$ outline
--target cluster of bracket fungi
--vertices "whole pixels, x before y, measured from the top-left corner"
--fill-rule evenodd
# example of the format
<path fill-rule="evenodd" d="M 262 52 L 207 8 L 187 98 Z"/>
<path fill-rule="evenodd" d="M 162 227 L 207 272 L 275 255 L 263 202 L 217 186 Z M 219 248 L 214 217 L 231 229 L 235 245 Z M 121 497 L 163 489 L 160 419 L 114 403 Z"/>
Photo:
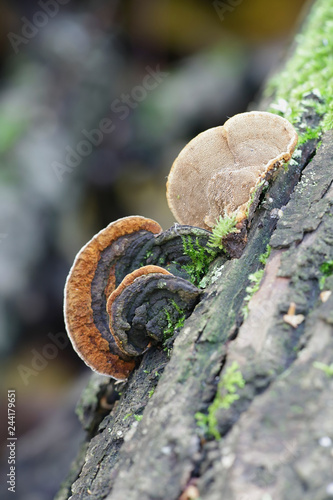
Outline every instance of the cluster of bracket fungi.
<path fill-rule="evenodd" d="M 190 282 L 185 266 L 190 263 L 190 259 L 183 251 L 183 238 L 189 238 L 196 244 L 206 246 L 210 233 L 204 229 L 187 226 L 175 226 L 164 232 L 157 222 L 140 216 L 131 216 L 113 222 L 91 239 L 77 255 L 66 282 L 64 307 L 67 332 L 77 353 L 94 371 L 120 379 L 125 379 L 134 368 L 136 357 L 142 355 L 150 345 L 163 342 L 163 332 L 166 328 L 170 317 L 176 322 L 180 312 L 188 316 L 199 299 L 199 289 Z"/>
<path fill-rule="evenodd" d="M 89 367 L 98 372 L 120 380 L 126 379 L 135 366 L 135 360 L 152 345 L 163 343 L 163 333 L 171 316 L 175 322 L 180 314 L 189 316 L 199 299 L 200 290 L 190 282 L 187 267 L 192 260 L 184 250 L 184 239 L 193 247 L 207 248 L 211 230 L 219 216 L 235 217 L 236 230 L 225 237 L 223 243 L 231 257 L 238 257 L 246 242 L 247 228 L 258 203 L 263 183 L 277 168 L 290 159 L 297 142 L 297 135 L 291 124 L 284 118 L 265 112 L 250 112 L 237 115 L 227 121 L 223 126 L 210 129 L 198 135 L 182 150 L 172 166 L 167 183 L 167 197 L 170 209 L 179 223 L 164 232 L 157 222 L 140 216 L 125 217 L 110 224 L 91 239 L 78 253 L 68 276 L 65 287 L 64 312 L 67 332 L 76 351 Z"/>

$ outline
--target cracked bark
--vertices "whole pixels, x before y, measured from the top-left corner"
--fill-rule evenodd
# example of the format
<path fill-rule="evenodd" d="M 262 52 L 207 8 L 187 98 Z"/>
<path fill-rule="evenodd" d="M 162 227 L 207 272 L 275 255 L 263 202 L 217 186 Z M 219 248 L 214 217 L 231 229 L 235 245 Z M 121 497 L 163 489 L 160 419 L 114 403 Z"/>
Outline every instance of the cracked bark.
<path fill-rule="evenodd" d="M 327 437 L 332 437 L 333 405 L 333 379 L 312 365 L 317 360 L 330 365 L 333 357 L 333 295 L 324 303 L 320 298 L 319 280 L 321 263 L 333 259 L 333 131 L 324 133 L 320 149 L 314 140 L 302 145 L 302 155 L 297 166 L 279 172 L 256 212 L 250 230 L 248 243 L 240 259 L 216 259 L 210 272 L 211 283 L 206 289 L 202 299 L 176 338 L 170 359 L 165 351 L 157 349 L 148 351 L 125 385 L 120 386 L 121 396 L 105 414 L 105 400 L 114 401 L 115 384 L 104 377 L 94 375 L 79 406 L 80 419 L 87 430 L 87 441 L 56 499 L 177 500 L 191 483 L 202 500 L 237 500 L 290 499 L 321 500 L 329 498 L 329 486 L 333 481 L 332 447 Z M 194 417 L 198 411 L 206 412 L 216 393 L 219 378 L 234 361 L 238 362 L 246 384 L 238 393 L 240 397 L 229 409 L 218 410 L 218 429 L 222 436 L 220 441 L 202 439 Z M 265 252 L 268 242 L 273 247 L 259 290 L 249 302 L 249 316 L 243 322 L 241 311 L 249 282 L 248 276 L 259 268 L 259 255 Z M 296 303 L 296 314 L 304 314 L 304 322 L 295 329 L 282 320 L 292 302 Z M 313 128 L 319 123 L 319 117 L 310 109 L 302 121 Z M 333 276 L 326 279 L 325 290 L 333 290 Z M 277 220 L 276 212 L 282 208 L 284 216 Z"/>

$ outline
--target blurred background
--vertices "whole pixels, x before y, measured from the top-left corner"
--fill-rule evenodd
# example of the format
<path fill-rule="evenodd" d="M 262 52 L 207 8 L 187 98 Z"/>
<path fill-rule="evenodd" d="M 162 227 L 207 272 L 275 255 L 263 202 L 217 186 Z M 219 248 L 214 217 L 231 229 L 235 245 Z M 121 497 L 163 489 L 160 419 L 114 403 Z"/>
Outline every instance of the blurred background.
<path fill-rule="evenodd" d="M 129 215 L 142 215 L 157 220 L 165 230 L 174 222 L 165 199 L 166 177 L 174 159 L 186 143 L 201 131 L 224 123 L 227 118 L 252 106 L 269 74 L 276 70 L 300 23 L 306 0 L 262 0 L 86 0 L 66 0 L 10 1 L 0 0 L 0 289 L 1 421 L 2 443 L 7 438 L 7 389 L 16 389 L 18 449 L 17 499 L 52 500 L 84 436 L 74 412 L 75 404 L 90 372 L 67 343 L 62 314 L 63 288 L 67 274 L 77 252 L 98 231 L 117 218 Z M 2 453 L 1 483 L 7 472 L 7 450 L 4 445 Z M 6 486 L 2 498 L 7 497 Z"/>

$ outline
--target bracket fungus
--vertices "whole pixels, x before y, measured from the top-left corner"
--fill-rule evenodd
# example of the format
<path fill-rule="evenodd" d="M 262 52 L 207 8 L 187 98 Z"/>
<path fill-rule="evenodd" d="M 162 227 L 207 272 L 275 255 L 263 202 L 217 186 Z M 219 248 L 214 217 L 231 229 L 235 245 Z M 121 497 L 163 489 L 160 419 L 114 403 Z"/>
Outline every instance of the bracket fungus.
<path fill-rule="evenodd" d="M 64 295 L 64 313 L 66 329 L 75 350 L 88 366 L 99 373 L 108 374 L 117 379 L 125 379 L 134 367 L 133 360 L 125 356 L 118 348 L 109 330 L 106 309 L 106 301 L 108 297 L 116 287 L 116 278 L 115 271 L 116 263 L 126 248 L 132 241 L 133 237 L 145 240 L 153 234 L 161 231 L 161 227 L 154 221 L 141 217 L 130 217 L 115 221 L 97 234 L 81 249 L 75 259 L 66 281 Z"/>
<path fill-rule="evenodd" d="M 189 278 L 183 268 L 191 259 L 184 251 L 183 238 L 189 238 L 192 243 L 205 245 L 209 239 L 210 233 L 204 229 L 176 226 L 164 232 L 157 222 L 140 216 L 124 217 L 111 223 L 91 239 L 80 251 L 76 257 L 65 284 L 64 299 L 64 312 L 66 329 L 75 350 L 88 366 L 99 373 L 111 376 L 117 379 L 126 379 L 136 364 L 132 358 L 143 352 L 149 344 L 161 339 L 161 331 L 165 322 L 161 319 L 164 313 L 163 309 L 173 294 L 175 303 L 188 314 L 193 308 L 199 295 L 199 289 L 181 277 Z M 150 340 L 142 338 L 144 308 L 148 324 L 145 330 Z M 108 312 L 106 306 L 110 296 L 115 303 L 109 309 L 112 319 L 110 328 Z M 141 304 L 131 319 L 132 307 L 141 300 Z M 158 264 L 171 269 L 177 276 L 153 264 Z M 128 339 L 125 333 L 128 323 L 132 324 Z M 131 317 L 130 322 L 122 316 L 126 309 L 126 318 Z M 152 310 L 155 317 L 150 317 Z"/>
<path fill-rule="evenodd" d="M 157 266 L 145 266 L 128 275 L 110 296 L 107 302 L 107 310 L 109 317 L 110 330 L 120 350 L 126 355 L 137 356 L 143 354 L 152 343 L 162 343 L 164 339 L 164 332 L 168 325 L 168 318 L 172 316 L 175 323 L 183 313 L 187 317 L 194 307 L 199 297 L 199 290 L 187 280 L 173 275 L 164 269 Z"/>
<path fill-rule="evenodd" d="M 292 125 L 285 118 L 266 112 L 253 111 L 236 115 L 226 121 L 224 125 L 207 130 L 201 133 L 188 143 L 175 160 L 168 177 L 167 188 L 167 198 L 169 206 L 179 224 L 188 224 L 208 229 L 213 227 L 220 216 L 235 217 L 238 224 L 249 218 L 249 207 L 259 202 L 259 196 L 255 196 L 270 172 L 276 169 L 290 159 L 298 140 L 297 134 Z"/>

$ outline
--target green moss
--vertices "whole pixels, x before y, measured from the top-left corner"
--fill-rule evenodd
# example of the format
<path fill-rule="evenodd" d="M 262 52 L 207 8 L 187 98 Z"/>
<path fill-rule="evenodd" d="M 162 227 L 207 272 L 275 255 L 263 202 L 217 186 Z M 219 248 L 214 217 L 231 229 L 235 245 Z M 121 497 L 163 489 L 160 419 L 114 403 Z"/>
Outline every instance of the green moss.
<path fill-rule="evenodd" d="M 222 240 L 225 236 L 229 234 L 237 231 L 236 226 L 236 214 L 230 217 L 226 215 L 223 217 L 220 215 L 219 219 L 216 220 L 216 224 L 212 230 L 212 234 L 209 240 L 208 245 L 210 248 L 215 250 L 218 249 L 223 250 Z"/>
<path fill-rule="evenodd" d="M 209 265 L 215 258 L 218 253 L 206 247 L 201 246 L 197 237 L 194 243 L 191 236 L 182 236 L 183 248 L 184 254 L 188 256 L 191 260 L 191 263 L 183 266 L 187 273 L 189 274 L 191 282 L 196 285 L 198 285 L 205 274 L 207 273 Z"/>
<path fill-rule="evenodd" d="M 247 294 L 244 299 L 244 305 L 242 309 L 242 314 L 243 312 L 244 319 L 246 319 L 248 315 L 248 305 L 250 301 L 253 296 L 259 289 L 262 278 L 264 273 L 264 269 L 260 269 L 254 273 L 249 275 L 249 279 L 251 283 L 246 289 Z"/>
<path fill-rule="evenodd" d="M 140 267 L 146 266 L 147 265 L 147 261 L 153 254 L 152 250 L 147 250 L 147 251 L 142 260 L 140 263 Z"/>
<path fill-rule="evenodd" d="M 127 420 L 129 417 L 133 416 L 136 421 L 141 421 L 143 417 L 143 415 L 138 415 L 134 414 L 134 416 L 132 413 L 128 413 L 128 415 L 127 413 L 123 419 L 123 421 Z"/>
<path fill-rule="evenodd" d="M 324 288 L 325 282 L 327 277 L 331 276 L 333 273 L 333 260 L 329 260 L 331 261 L 324 262 L 319 268 L 322 275 L 319 280 L 319 287 L 322 291 Z"/>
<path fill-rule="evenodd" d="M 259 290 L 260 284 L 264 274 L 264 268 L 258 270 L 254 273 L 249 275 L 248 279 L 249 279 L 251 283 L 246 289 L 247 294 L 244 299 L 244 305 L 242 309 L 243 314 L 245 320 L 248 315 L 248 305 L 251 299 L 255 293 Z M 265 266 L 270 255 L 271 251 L 271 246 L 267 244 L 266 252 L 259 256 L 259 262 L 264 266 Z"/>
<path fill-rule="evenodd" d="M 271 251 L 271 246 L 269 245 L 267 245 L 266 250 L 266 252 L 260 255 L 259 258 L 260 263 L 264 265 L 265 266 L 270 255 Z"/>
<path fill-rule="evenodd" d="M 167 326 L 163 332 L 164 339 L 164 343 L 172 336 L 175 330 L 183 327 L 185 320 L 185 313 L 178 305 L 173 299 L 171 302 L 172 307 L 175 309 L 176 313 L 173 316 L 167 308 L 164 309 L 166 315 L 167 321 Z"/>
<path fill-rule="evenodd" d="M 149 250 L 146 252 L 145 259 L 143 260 L 147 261 L 149 257 L 151 257 L 153 255 L 153 251 L 151 250 Z"/>
<path fill-rule="evenodd" d="M 302 144 L 311 138 L 318 138 L 321 131 L 333 129 L 333 0 L 317 0 L 308 16 L 308 21 L 303 30 L 296 38 L 297 46 L 295 51 L 282 73 L 272 79 L 267 88 L 266 94 L 274 97 L 274 101 L 269 110 L 286 118 L 300 128 L 300 140 Z M 302 115 L 309 107 L 313 109 L 318 115 L 322 117 L 319 126 L 310 133 L 310 130 L 303 131 L 301 127 Z"/>
<path fill-rule="evenodd" d="M 307 126 L 305 132 L 300 135 L 298 142 L 298 146 L 300 146 L 304 144 L 310 140 L 317 139 L 321 136 L 322 128 L 323 127 L 319 126 L 313 129 Z"/>
<path fill-rule="evenodd" d="M 325 374 L 329 377 L 333 377 L 333 363 L 329 365 L 326 364 L 321 362 L 314 362 L 313 365 L 316 368 L 325 372 Z"/>
<path fill-rule="evenodd" d="M 171 301 L 171 306 L 173 309 L 173 311 L 168 310 L 170 309 L 164 308 L 167 321 L 167 325 L 163 332 L 163 348 L 169 357 L 172 351 L 172 343 L 168 342 L 173 335 L 176 330 L 182 328 L 186 319 L 184 311 L 182 310 L 174 300 Z"/>
<path fill-rule="evenodd" d="M 151 389 L 148 393 L 148 397 L 151 398 L 153 395 L 155 391 L 155 388 Z"/>
<path fill-rule="evenodd" d="M 206 414 L 199 412 L 195 414 L 195 416 L 198 426 L 202 428 L 206 434 L 213 437 L 217 440 L 221 439 L 221 436 L 218 430 L 217 411 L 221 409 L 228 409 L 240 397 L 236 392 L 238 388 L 242 388 L 246 385 L 242 375 L 239 369 L 238 363 L 235 360 L 230 367 L 229 366 L 219 383 L 217 388 L 217 392 L 213 402 L 208 409 L 208 413 Z"/>

